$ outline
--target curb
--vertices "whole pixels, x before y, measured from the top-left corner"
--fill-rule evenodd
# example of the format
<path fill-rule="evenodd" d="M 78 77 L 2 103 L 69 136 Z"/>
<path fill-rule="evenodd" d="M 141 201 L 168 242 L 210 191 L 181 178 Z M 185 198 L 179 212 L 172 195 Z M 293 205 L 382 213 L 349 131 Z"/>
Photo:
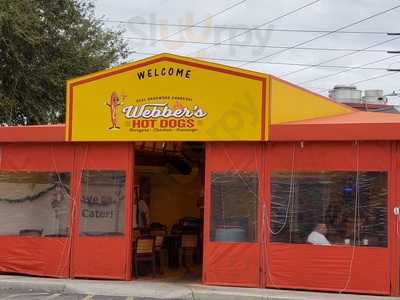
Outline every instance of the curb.
<path fill-rule="evenodd" d="M 37 282 L 20 280 L 4 279 L 0 279 L 0 288 L 3 289 L 7 289 L 18 290 L 22 288 L 24 289 L 28 289 L 34 291 L 43 291 L 51 293 L 63 293 L 65 290 L 66 286 L 64 283 L 50 282 L 45 283 L 41 282 Z"/>
<path fill-rule="evenodd" d="M 29 277 L 19 278 L 12 276 L 0 276 L 0 289 L 19 290 L 29 290 L 33 292 L 45 292 L 55 294 L 80 294 L 106 296 L 115 296 L 141 298 L 147 299 L 194 300 L 240 300 L 244 299 L 253 300 L 319 300 L 323 299 L 328 300 L 389 300 L 393 299 L 400 300 L 398 297 L 380 296 L 371 296 L 351 294 L 340 294 L 298 291 L 243 288 L 207 286 L 195 284 L 179 284 L 156 282 L 122 282 L 82 280 L 57 279 Z"/>
<path fill-rule="evenodd" d="M 190 289 L 183 286 L 176 286 L 168 284 L 164 285 L 158 284 L 155 286 L 144 283 L 129 284 L 111 283 L 86 282 L 82 284 L 73 282 L 66 282 L 64 293 L 91 294 L 106 296 L 120 296 L 127 297 L 131 296 L 140 298 L 153 299 L 163 299 L 186 300 L 190 300 L 194 299 L 193 294 Z"/>

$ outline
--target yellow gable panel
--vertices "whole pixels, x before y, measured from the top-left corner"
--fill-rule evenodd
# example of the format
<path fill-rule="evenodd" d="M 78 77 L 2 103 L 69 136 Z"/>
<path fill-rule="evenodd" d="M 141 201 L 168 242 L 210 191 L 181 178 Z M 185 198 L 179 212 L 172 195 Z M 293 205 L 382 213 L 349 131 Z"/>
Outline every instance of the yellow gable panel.
<path fill-rule="evenodd" d="M 267 137 L 267 127 L 264 119 L 266 102 L 267 77 L 261 75 L 232 68 L 169 55 L 160 55 L 155 57 L 121 67 L 90 75 L 68 82 L 67 115 L 67 140 L 76 141 L 183 141 L 241 140 L 254 141 Z"/>
<path fill-rule="evenodd" d="M 351 108 L 334 102 L 324 97 L 298 87 L 277 78 L 271 77 L 270 81 L 271 109 L 271 124 L 275 124 L 294 121 L 298 121 L 345 114 L 353 112 Z"/>

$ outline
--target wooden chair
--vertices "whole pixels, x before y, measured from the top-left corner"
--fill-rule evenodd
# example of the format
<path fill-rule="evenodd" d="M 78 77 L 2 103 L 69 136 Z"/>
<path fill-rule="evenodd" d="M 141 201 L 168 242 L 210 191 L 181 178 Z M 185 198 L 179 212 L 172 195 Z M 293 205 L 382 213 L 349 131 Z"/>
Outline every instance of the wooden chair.
<path fill-rule="evenodd" d="M 156 260 L 159 266 L 159 270 L 160 274 L 162 274 L 168 260 L 167 255 L 167 249 L 165 249 L 164 245 L 165 239 L 165 235 L 156 235 L 154 236 L 155 246 Z"/>
<path fill-rule="evenodd" d="M 152 229 L 151 232 L 150 232 L 152 236 L 165 236 L 166 234 L 166 230 L 162 229 Z"/>
<path fill-rule="evenodd" d="M 164 240 L 165 236 L 163 235 L 156 235 L 155 237 L 154 235 L 155 245 L 155 251 L 160 251 L 164 244 Z"/>
<path fill-rule="evenodd" d="M 152 274 L 154 278 L 156 273 L 155 270 L 156 267 L 155 262 L 155 248 L 154 237 L 150 236 L 141 236 L 136 239 L 135 251 L 134 252 L 135 274 L 137 278 L 139 273 L 138 271 L 139 263 L 140 262 L 151 262 L 152 268 Z"/>
<path fill-rule="evenodd" d="M 187 269 L 189 269 L 189 266 L 187 262 L 189 260 L 193 265 L 193 256 L 197 248 L 198 244 L 198 239 L 197 235 L 193 234 L 183 234 L 181 237 L 181 243 L 180 252 L 181 252 L 179 256 L 180 258 L 180 265 L 186 268 Z"/>
<path fill-rule="evenodd" d="M 133 236 L 132 240 L 136 240 L 137 238 L 141 236 L 141 232 L 140 228 L 134 228 L 132 232 Z"/>

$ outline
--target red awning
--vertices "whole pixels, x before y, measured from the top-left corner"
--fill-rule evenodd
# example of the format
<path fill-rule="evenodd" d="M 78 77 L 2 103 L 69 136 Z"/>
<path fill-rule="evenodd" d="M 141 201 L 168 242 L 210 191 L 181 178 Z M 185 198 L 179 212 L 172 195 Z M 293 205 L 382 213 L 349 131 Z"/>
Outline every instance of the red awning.
<path fill-rule="evenodd" d="M 0 142 L 63 142 L 65 139 L 65 124 L 57 124 L 55 125 L 47 125 L 25 126 L 18 126 L 0 127 Z"/>
<path fill-rule="evenodd" d="M 395 114 L 372 112 L 355 111 L 354 113 L 331 117 L 284 123 L 271 125 L 269 140 L 274 141 L 335 141 L 358 140 L 400 140 L 400 114 Z M 20 126 L 0 127 L 0 142 L 61 142 L 65 141 L 65 124 L 57 124 L 55 125 Z M 148 143 L 140 143 L 142 145 L 148 146 Z"/>
<path fill-rule="evenodd" d="M 357 140 L 400 140 L 400 114 L 394 114 L 374 112 L 365 112 L 360 111 L 349 114 L 325 118 L 284 123 L 271 125 L 270 132 L 270 141 L 334 141 Z"/>

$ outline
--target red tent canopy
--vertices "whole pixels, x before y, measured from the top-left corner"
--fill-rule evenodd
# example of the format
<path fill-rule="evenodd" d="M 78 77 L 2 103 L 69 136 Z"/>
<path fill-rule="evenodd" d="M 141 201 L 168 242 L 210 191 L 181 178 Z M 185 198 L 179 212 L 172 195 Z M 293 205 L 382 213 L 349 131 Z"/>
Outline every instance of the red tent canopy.
<path fill-rule="evenodd" d="M 284 123 L 271 125 L 270 136 L 270 141 L 334 141 L 357 140 L 400 140 L 400 114 L 394 114 L 374 112 L 353 112 L 355 113 L 331 117 Z"/>

